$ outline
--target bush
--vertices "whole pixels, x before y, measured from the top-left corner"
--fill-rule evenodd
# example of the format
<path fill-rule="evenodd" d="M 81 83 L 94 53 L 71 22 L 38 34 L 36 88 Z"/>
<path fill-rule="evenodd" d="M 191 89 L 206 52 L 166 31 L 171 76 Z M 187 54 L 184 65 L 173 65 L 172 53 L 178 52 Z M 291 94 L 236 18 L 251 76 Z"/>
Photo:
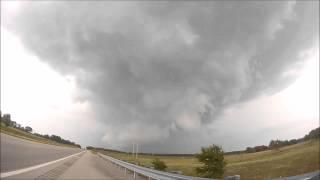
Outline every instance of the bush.
<path fill-rule="evenodd" d="M 314 129 L 311 131 L 310 131 L 308 135 L 305 135 L 304 140 L 315 139 L 316 138 L 320 138 L 320 127 L 315 129 Z"/>
<path fill-rule="evenodd" d="M 152 165 L 153 163 L 154 169 L 158 170 L 163 171 L 167 168 L 167 165 L 162 161 L 158 159 L 154 159 L 156 160 L 153 160 Z"/>
<path fill-rule="evenodd" d="M 91 146 L 87 146 L 86 149 L 89 150 L 94 150 L 95 148 Z"/>
<path fill-rule="evenodd" d="M 31 127 L 27 126 L 25 127 L 25 131 L 31 133 L 33 131 Z"/>
<path fill-rule="evenodd" d="M 224 173 L 224 169 L 226 165 L 226 163 L 224 159 L 224 153 L 221 147 L 220 146 L 212 145 L 213 146 L 206 147 L 202 147 L 201 149 L 201 153 L 196 155 L 196 157 L 199 161 L 199 162 L 203 163 L 203 166 L 201 167 L 196 168 L 196 170 L 197 174 L 203 177 L 210 178 L 220 178 L 222 177 Z"/>

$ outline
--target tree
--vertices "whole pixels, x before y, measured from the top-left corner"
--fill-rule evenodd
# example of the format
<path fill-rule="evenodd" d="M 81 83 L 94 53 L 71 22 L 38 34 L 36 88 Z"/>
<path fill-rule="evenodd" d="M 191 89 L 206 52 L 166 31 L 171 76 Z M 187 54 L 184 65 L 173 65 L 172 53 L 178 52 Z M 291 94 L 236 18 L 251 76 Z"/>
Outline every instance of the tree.
<path fill-rule="evenodd" d="M 203 163 L 203 166 L 201 167 L 196 168 L 196 170 L 197 174 L 203 177 L 210 178 L 220 178 L 222 177 L 224 173 L 224 169 L 226 165 L 226 161 L 224 159 L 224 153 L 221 147 L 213 144 L 212 146 L 206 147 L 202 147 L 201 149 L 201 153 L 196 155 L 196 157 L 199 161 L 199 162 Z"/>
<path fill-rule="evenodd" d="M 91 146 L 87 146 L 86 149 L 89 150 L 94 150 L 95 148 Z"/>
<path fill-rule="evenodd" d="M 304 140 L 315 139 L 316 138 L 320 138 L 320 127 L 315 129 L 314 129 L 311 131 L 310 131 L 308 135 L 305 135 Z"/>
<path fill-rule="evenodd" d="M 17 123 L 15 121 L 11 121 L 10 124 L 11 127 L 16 127 Z"/>
<path fill-rule="evenodd" d="M 26 132 L 32 132 L 32 128 L 28 126 L 26 126 L 25 129 Z"/>
<path fill-rule="evenodd" d="M 152 163 L 154 167 L 154 169 L 158 170 L 163 171 L 167 168 L 167 165 L 162 161 L 157 158 L 155 160 L 154 159 Z"/>
<path fill-rule="evenodd" d="M 277 140 L 271 140 L 269 144 L 269 148 L 272 149 L 279 150 L 279 148 L 285 145 L 285 141 Z"/>
<path fill-rule="evenodd" d="M 51 138 L 50 137 L 49 135 L 45 134 L 43 137 L 47 139 Z"/>
<path fill-rule="evenodd" d="M 6 126 L 10 126 L 11 122 L 11 115 L 9 114 L 4 114 L 1 119 Z"/>
<path fill-rule="evenodd" d="M 250 147 L 247 147 L 246 150 L 246 152 L 251 153 L 256 152 L 254 148 Z"/>

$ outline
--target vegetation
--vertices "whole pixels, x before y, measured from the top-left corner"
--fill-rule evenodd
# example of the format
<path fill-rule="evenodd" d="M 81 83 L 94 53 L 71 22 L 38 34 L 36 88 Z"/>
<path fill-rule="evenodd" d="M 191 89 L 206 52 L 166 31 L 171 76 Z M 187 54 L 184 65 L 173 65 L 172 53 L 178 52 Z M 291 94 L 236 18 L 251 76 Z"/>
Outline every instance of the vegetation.
<path fill-rule="evenodd" d="M 315 139 L 316 138 L 320 138 L 320 127 L 319 127 L 315 129 L 310 131 L 309 134 L 305 135 L 304 140 Z"/>
<path fill-rule="evenodd" d="M 320 137 L 320 127 L 317 128 L 309 132 L 309 134 L 305 135 L 303 138 L 287 140 L 271 140 L 268 146 L 263 145 L 252 147 L 247 147 L 246 152 L 250 153 L 254 152 L 258 152 L 273 149 L 278 149 L 281 147 L 282 147 L 299 143 L 306 141 L 311 139 L 318 138 Z"/>
<path fill-rule="evenodd" d="M 316 171 L 320 169 L 319 163 L 320 155 L 319 153 L 320 145 L 318 136 L 313 135 L 311 139 L 298 142 L 300 143 L 280 147 L 277 149 L 269 149 L 264 151 L 251 153 L 246 153 L 245 151 L 241 151 L 229 153 L 225 153 L 224 158 L 227 163 L 225 169 L 224 176 L 235 175 L 241 175 L 241 179 L 268 179 L 288 176 L 292 176 L 305 173 Z M 203 166 L 195 156 L 187 155 L 155 155 L 143 153 L 139 154 L 138 159 L 134 158 L 131 153 L 128 153 L 100 148 L 98 152 L 129 162 L 138 164 L 137 162 L 143 166 L 148 167 L 153 167 L 152 161 L 156 158 L 164 162 L 167 166 L 167 171 L 181 171 L 184 175 L 197 176 L 196 168 Z M 309 137 L 310 133 L 307 136 Z"/>
<path fill-rule="evenodd" d="M 157 158 L 152 161 L 152 162 L 154 169 L 162 171 L 165 171 L 166 167 L 167 169 L 167 164 L 166 166 L 165 162 L 162 161 Z"/>
<path fill-rule="evenodd" d="M 27 126 L 25 127 L 25 131 L 31 133 L 33 130 L 31 127 Z"/>
<path fill-rule="evenodd" d="M 95 148 L 91 146 L 87 146 L 86 149 L 89 150 L 94 150 Z"/>
<path fill-rule="evenodd" d="M 11 120 L 11 115 L 9 114 L 4 114 L 1 118 L 1 133 L 3 133 L 17 137 L 25 139 L 43 143 L 57 145 L 61 145 L 63 144 L 69 147 L 76 147 L 81 148 L 81 146 L 80 145 L 65 139 L 61 138 L 60 136 L 54 135 L 48 136 L 50 135 L 43 135 L 36 133 L 32 133 L 32 128 L 28 126 L 24 127 L 23 127 L 19 124 L 18 124 L 14 121 Z"/>
<path fill-rule="evenodd" d="M 1 125 L 0 132 L 6 134 L 23 139 L 24 139 L 36 142 L 47 144 L 60 146 L 73 147 L 77 147 L 77 146 L 65 144 L 58 143 L 49 139 L 47 139 L 43 138 L 31 133 L 26 132 L 16 128 L 6 126 L 4 123 L 1 123 Z"/>
<path fill-rule="evenodd" d="M 212 178 L 220 178 L 222 177 L 224 173 L 224 169 L 226 165 L 226 163 L 224 159 L 224 153 L 222 149 L 222 148 L 216 145 L 211 145 L 213 146 L 206 147 L 202 147 L 201 149 L 201 153 L 196 155 L 196 158 L 203 164 L 201 167 L 197 167 L 196 170 L 197 174 L 201 176 L 201 177 Z"/>
<path fill-rule="evenodd" d="M 253 153 L 247 153 L 235 155 L 226 156 L 227 161 L 228 163 L 225 174 L 230 175 L 238 174 L 241 175 L 241 179 L 268 179 L 281 177 L 288 176 L 292 176 L 315 171 L 319 169 L 319 139 L 315 139 L 308 141 L 297 144 L 261 152 Z"/>
<path fill-rule="evenodd" d="M 235 175 L 241 175 L 241 179 L 262 179 L 275 178 L 287 176 L 292 176 L 319 170 L 319 148 L 320 150 L 319 139 L 313 139 L 308 141 L 276 149 L 253 153 L 246 153 L 227 155 L 224 156 L 227 163 L 225 170 L 224 176 Z M 102 153 L 128 162 L 135 163 L 139 162 L 143 166 L 148 167 L 152 167 L 152 162 L 156 157 L 167 165 L 167 171 L 181 171 L 184 175 L 197 176 L 196 168 L 203 166 L 195 157 L 185 156 L 165 156 L 139 155 L 137 160 L 133 158 L 132 154 L 126 153 L 112 152 L 100 150 L 98 151 Z"/>

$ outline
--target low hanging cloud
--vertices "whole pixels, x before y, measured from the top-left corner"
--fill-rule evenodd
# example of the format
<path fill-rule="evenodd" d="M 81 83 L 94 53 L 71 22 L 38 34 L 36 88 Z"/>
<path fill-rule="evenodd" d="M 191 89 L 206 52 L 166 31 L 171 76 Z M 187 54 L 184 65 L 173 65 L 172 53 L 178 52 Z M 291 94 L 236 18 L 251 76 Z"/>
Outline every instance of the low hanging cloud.
<path fill-rule="evenodd" d="M 63 75 L 73 76 L 79 89 L 77 100 L 90 102 L 97 115 L 97 120 L 105 124 L 105 134 L 99 139 L 109 147 L 124 148 L 133 141 L 156 148 L 166 145 L 165 149 L 179 150 L 186 141 L 181 139 L 190 138 L 189 141 L 201 140 L 201 133 L 209 123 L 214 123 L 225 108 L 237 103 L 244 102 L 264 93 L 273 93 L 282 89 L 295 79 L 297 73 L 285 73 L 294 69 L 298 71 L 297 64 L 302 63 L 301 53 L 314 45 L 319 37 L 318 21 L 319 9 L 318 2 L 297 2 L 293 1 L 265 2 L 222 2 L 218 1 L 188 2 L 85 2 L 79 1 L 75 2 L 24 2 L 17 14 L 3 17 L 3 25 L 18 36 L 26 48 Z"/>

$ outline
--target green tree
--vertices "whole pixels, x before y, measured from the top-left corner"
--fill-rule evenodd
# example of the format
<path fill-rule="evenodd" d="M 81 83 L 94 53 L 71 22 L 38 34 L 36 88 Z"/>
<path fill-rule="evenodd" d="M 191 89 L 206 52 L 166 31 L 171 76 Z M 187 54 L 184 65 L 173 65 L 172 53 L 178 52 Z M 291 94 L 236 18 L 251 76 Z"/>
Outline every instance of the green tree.
<path fill-rule="evenodd" d="M 315 129 L 314 129 L 311 131 L 310 131 L 308 135 L 305 135 L 304 140 L 307 140 L 316 138 L 320 138 L 320 127 L 319 127 Z"/>
<path fill-rule="evenodd" d="M 157 158 L 156 159 L 152 161 L 152 163 L 154 167 L 154 169 L 164 171 L 167 167 L 167 165 L 162 161 Z"/>
<path fill-rule="evenodd" d="M 203 163 L 203 166 L 201 167 L 196 168 L 196 170 L 197 174 L 203 177 L 210 178 L 220 178 L 222 177 L 224 173 L 224 169 L 226 165 L 226 161 L 224 159 L 224 153 L 221 147 L 213 144 L 214 145 L 212 145 L 208 147 L 202 147 L 201 149 L 201 153 L 197 154 L 196 157 L 199 161 L 199 162 Z"/>
<path fill-rule="evenodd" d="M 32 132 L 32 128 L 28 126 L 26 126 L 25 129 L 26 132 Z"/>
<path fill-rule="evenodd" d="M 5 114 L 1 117 L 1 121 L 3 121 L 3 122 L 6 126 L 10 126 L 11 122 L 11 115 L 9 114 Z"/>

